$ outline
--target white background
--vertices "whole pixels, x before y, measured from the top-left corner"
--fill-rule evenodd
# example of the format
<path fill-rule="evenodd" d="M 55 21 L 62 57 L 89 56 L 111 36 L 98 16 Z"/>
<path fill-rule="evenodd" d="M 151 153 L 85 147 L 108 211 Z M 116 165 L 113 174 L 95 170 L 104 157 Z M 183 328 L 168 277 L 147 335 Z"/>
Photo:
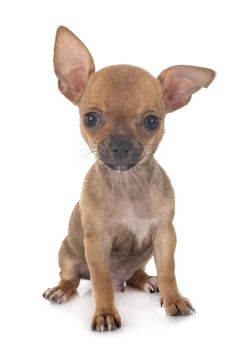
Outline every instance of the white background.
<path fill-rule="evenodd" d="M 251 197 L 252 193 L 251 180 L 251 121 L 252 117 L 251 98 L 252 63 L 251 46 L 252 27 L 250 1 L 178 1 L 114 1 L 110 0 L 70 1 L 10 1 L 1 2 L 0 17 L 0 124 L 1 175 L 0 190 L 1 219 L 0 238 L 1 295 L 0 316 L 2 321 L 0 345 L 2 349 L 43 349 L 128 348 L 213 349 L 228 348 L 251 349 L 251 265 Z M 190 298 L 197 311 L 194 316 L 183 318 L 166 317 L 159 307 L 158 296 L 130 290 L 115 296 L 123 321 L 123 327 L 117 332 L 101 334 L 90 331 L 89 324 L 92 314 L 92 299 L 89 282 L 82 283 L 77 297 L 65 305 L 57 306 L 51 305 L 40 296 L 43 291 L 58 282 L 57 251 L 67 231 L 68 220 L 72 209 L 80 194 L 83 177 L 94 160 L 78 133 L 78 110 L 59 93 L 53 71 L 52 60 L 55 31 L 60 24 L 66 25 L 80 37 L 93 55 L 97 69 L 110 64 L 127 63 L 142 66 L 156 76 L 166 67 L 176 64 L 190 64 L 213 68 L 217 73 L 217 77 L 210 87 L 195 94 L 189 105 L 167 117 L 165 136 L 156 156 L 169 175 L 175 188 L 177 202 L 176 225 L 178 240 L 176 255 L 177 279 L 182 293 Z M 154 265 L 149 264 L 148 271 L 154 273 Z"/>

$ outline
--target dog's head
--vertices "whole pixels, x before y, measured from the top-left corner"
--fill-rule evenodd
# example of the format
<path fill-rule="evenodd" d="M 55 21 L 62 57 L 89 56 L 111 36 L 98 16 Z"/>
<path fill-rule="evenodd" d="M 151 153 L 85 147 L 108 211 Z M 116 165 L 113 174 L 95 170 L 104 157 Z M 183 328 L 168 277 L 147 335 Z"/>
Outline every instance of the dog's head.
<path fill-rule="evenodd" d="M 64 27 L 59 27 L 56 35 L 54 59 L 55 72 L 58 78 L 60 91 L 71 101 L 79 107 L 80 115 L 80 125 L 81 133 L 98 160 L 102 161 L 105 165 L 114 170 L 127 170 L 133 167 L 138 163 L 148 160 L 154 153 L 162 137 L 164 128 L 164 118 L 166 114 L 184 106 L 190 101 L 192 94 L 202 87 L 207 87 L 213 79 L 215 74 L 211 69 L 189 66 L 173 66 L 163 71 L 157 79 L 141 68 L 127 65 L 118 65 L 107 67 L 95 73 L 94 63 L 91 55 L 83 43 L 70 31 Z"/>

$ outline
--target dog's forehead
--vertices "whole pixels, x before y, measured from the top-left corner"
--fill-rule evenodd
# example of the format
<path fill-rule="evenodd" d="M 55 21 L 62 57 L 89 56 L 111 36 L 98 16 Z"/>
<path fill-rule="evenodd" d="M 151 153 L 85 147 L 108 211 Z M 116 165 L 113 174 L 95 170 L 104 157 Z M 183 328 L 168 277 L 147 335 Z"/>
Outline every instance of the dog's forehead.
<path fill-rule="evenodd" d="M 89 80 L 85 94 L 83 97 L 83 103 L 90 105 L 98 103 L 103 103 L 109 108 L 114 108 L 122 106 L 125 108 L 128 106 L 132 108 L 137 108 L 146 105 L 155 108 L 162 108 L 162 106 L 156 105 L 160 103 L 161 89 L 159 81 L 146 71 L 138 67 L 127 65 L 116 65 L 114 66 L 106 67 L 92 75 Z"/>

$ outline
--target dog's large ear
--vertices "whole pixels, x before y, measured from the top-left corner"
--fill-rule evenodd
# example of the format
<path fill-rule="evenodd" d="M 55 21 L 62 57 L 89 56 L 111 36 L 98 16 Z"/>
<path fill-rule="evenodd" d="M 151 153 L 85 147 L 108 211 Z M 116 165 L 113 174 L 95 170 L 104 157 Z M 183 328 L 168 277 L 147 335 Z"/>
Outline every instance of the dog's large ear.
<path fill-rule="evenodd" d="M 75 104 L 77 104 L 85 89 L 88 78 L 95 70 L 94 62 L 91 55 L 85 46 L 73 33 L 64 26 L 60 26 L 57 31 L 56 35 L 54 53 L 54 67 L 58 80 L 59 88 L 63 95 Z"/>
<path fill-rule="evenodd" d="M 199 90 L 199 89 L 203 87 L 207 88 L 214 78 L 215 74 L 213 70 L 205 68 L 199 67 L 190 66 L 182 65 L 173 66 L 165 70 L 160 74 L 158 78 L 161 83 L 164 100 L 167 112 L 171 112 L 184 106 L 190 101 L 192 94 Z"/>

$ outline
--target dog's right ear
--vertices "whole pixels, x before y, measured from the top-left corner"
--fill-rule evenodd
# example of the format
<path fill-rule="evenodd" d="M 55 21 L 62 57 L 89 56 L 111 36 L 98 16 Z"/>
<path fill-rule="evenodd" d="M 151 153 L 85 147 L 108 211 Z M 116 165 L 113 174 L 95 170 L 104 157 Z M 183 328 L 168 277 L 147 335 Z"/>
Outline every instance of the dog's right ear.
<path fill-rule="evenodd" d="M 59 88 L 63 95 L 75 104 L 77 105 L 85 89 L 89 77 L 95 70 L 94 62 L 91 55 L 85 45 L 69 30 L 65 26 L 60 26 L 57 31 L 56 35 L 54 53 L 54 66 L 55 72 L 58 78 L 58 82 Z"/>

